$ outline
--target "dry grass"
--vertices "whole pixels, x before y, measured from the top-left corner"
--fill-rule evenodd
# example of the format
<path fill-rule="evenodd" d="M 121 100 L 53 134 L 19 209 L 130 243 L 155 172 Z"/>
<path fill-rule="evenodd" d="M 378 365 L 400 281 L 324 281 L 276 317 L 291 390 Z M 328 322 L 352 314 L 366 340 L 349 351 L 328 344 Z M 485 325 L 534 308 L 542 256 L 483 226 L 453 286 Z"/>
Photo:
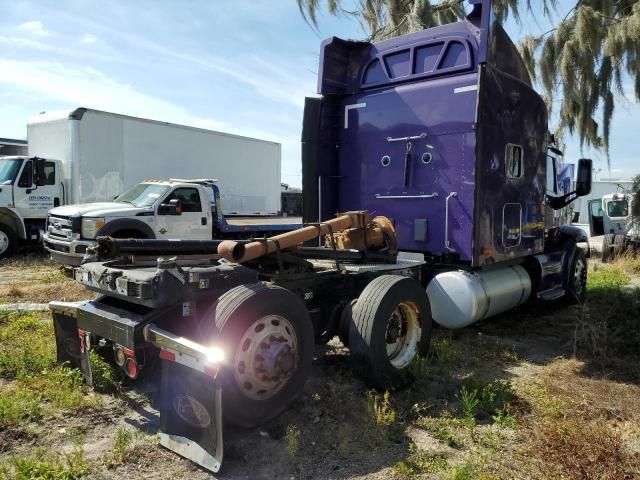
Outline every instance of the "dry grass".
<path fill-rule="evenodd" d="M 531 478 L 608 479 L 636 478 L 640 473 L 640 453 L 633 447 L 640 437 L 640 387 L 602 379 L 593 379 L 582 376 L 583 364 L 575 359 L 569 360 L 560 359 L 546 367 L 532 380 L 521 385 L 518 391 L 532 408 L 531 412 L 522 416 L 520 420 L 523 428 L 519 436 L 522 443 L 517 449 L 522 464 L 533 464 Z"/>
<path fill-rule="evenodd" d="M 70 278 L 65 277 L 59 266 L 42 255 L 30 255 L 18 256 L 6 261 L 0 262 L 0 303 L 18 303 L 22 302 L 35 303 L 47 303 L 51 301 L 74 301 L 92 298 L 92 293 Z"/>

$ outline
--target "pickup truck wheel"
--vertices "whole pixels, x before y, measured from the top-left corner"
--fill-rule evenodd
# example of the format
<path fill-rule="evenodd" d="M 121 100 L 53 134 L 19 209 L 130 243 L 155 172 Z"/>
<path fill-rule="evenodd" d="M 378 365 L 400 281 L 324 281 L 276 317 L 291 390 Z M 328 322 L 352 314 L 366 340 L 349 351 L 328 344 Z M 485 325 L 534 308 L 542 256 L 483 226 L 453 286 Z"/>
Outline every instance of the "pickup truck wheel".
<path fill-rule="evenodd" d="M 14 232 L 11 228 L 4 224 L 0 224 L 0 259 L 6 258 L 10 256 L 14 251 L 16 247 L 17 242 L 17 238 Z"/>
<path fill-rule="evenodd" d="M 583 250 L 577 247 L 573 256 L 569 271 L 568 288 L 566 296 L 568 301 L 571 303 L 582 303 L 586 299 L 587 289 L 587 261 Z"/>
<path fill-rule="evenodd" d="M 220 373 L 224 416 L 231 423 L 245 427 L 251 427 L 267 421 L 281 413 L 301 391 L 311 368 L 314 344 L 313 327 L 305 305 L 297 296 L 284 288 L 262 284 L 252 284 L 235 287 L 221 296 L 214 307 L 215 324 L 219 334 L 219 342 L 225 352 L 225 366 Z"/>
<path fill-rule="evenodd" d="M 353 367 L 360 373 L 371 386 L 383 390 L 395 390 L 408 384 L 412 379 L 409 369 L 409 365 L 417 355 L 427 355 L 432 329 L 432 320 L 429 302 L 425 291 L 421 284 L 413 278 L 394 275 L 383 275 L 370 282 L 361 294 L 353 308 L 353 322 L 349 337 L 349 345 Z"/>

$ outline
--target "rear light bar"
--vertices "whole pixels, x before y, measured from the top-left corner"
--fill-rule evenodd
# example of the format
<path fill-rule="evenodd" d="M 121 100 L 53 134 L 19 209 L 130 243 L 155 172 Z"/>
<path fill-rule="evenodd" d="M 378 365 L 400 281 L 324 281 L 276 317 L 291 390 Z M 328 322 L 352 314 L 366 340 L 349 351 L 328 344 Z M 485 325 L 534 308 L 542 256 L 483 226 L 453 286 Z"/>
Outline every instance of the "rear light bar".
<path fill-rule="evenodd" d="M 214 347 L 207 347 L 192 341 L 183 337 L 180 337 L 159 328 L 152 324 L 145 326 L 144 333 L 145 340 L 157 346 L 160 350 L 159 357 L 164 360 L 181 364 L 215 378 L 224 360 L 224 354 L 221 349 Z"/>

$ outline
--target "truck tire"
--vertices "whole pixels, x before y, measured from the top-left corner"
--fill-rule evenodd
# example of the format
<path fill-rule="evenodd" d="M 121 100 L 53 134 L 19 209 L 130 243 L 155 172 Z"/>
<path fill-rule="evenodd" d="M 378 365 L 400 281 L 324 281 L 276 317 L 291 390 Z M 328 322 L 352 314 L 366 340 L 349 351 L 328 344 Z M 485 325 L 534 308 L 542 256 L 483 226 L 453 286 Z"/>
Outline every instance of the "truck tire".
<path fill-rule="evenodd" d="M 225 353 L 225 367 L 219 372 L 222 391 L 223 414 L 229 422 L 242 427 L 252 427 L 270 420 L 286 409 L 301 391 L 311 368 L 314 348 L 314 336 L 312 323 L 305 305 L 296 295 L 281 287 L 258 283 L 236 287 L 223 294 L 213 307 L 216 328 Z"/>
<path fill-rule="evenodd" d="M 611 259 L 613 252 L 613 247 L 615 235 L 611 234 L 607 234 L 603 236 L 602 249 L 602 256 L 601 258 L 603 263 L 607 263 Z"/>
<path fill-rule="evenodd" d="M 13 229 L 8 226 L 4 224 L 0 224 L 0 259 L 6 258 L 12 255 L 17 245 L 17 237 Z"/>
<path fill-rule="evenodd" d="M 619 256 L 624 252 L 625 248 L 625 236 L 620 234 L 618 234 L 614 236 L 613 243 L 612 254 L 614 258 Z"/>
<path fill-rule="evenodd" d="M 371 281 L 362 292 L 353 308 L 353 322 L 349 337 L 352 364 L 355 370 L 373 387 L 382 390 L 395 390 L 408 384 L 412 379 L 408 366 L 417 355 L 426 355 L 432 331 L 432 317 L 428 298 L 425 290 L 419 282 L 413 278 L 395 275 L 383 275 Z"/>
<path fill-rule="evenodd" d="M 586 299 L 587 289 L 587 260 L 583 250 L 580 248 L 576 248 L 570 266 L 567 289 L 565 297 L 569 303 L 582 303 Z"/>

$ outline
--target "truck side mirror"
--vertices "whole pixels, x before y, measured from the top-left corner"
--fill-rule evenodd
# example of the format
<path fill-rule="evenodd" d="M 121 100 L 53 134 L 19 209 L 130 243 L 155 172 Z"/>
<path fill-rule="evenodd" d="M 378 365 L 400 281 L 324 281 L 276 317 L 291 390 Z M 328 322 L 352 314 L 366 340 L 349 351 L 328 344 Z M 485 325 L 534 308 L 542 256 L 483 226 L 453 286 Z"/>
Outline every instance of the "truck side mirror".
<path fill-rule="evenodd" d="M 591 192 L 592 184 L 592 159 L 580 159 L 578 164 L 578 168 L 576 184 L 576 188 L 575 192 L 578 197 L 587 195 Z"/>
<path fill-rule="evenodd" d="M 546 202 L 552 209 L 557 210 L 566 206 L 579 197 L 589 194 L 591 192 L 592 174 L 592 159 L 580 159 L 578 163 L 578 172 L 575 190 L 561 196 L 554 196 L 546 195 Z"/>
<path fill-rule="evenodd" d="M 166 203 L 160 204 L 158 208 L 158 215 L 181 215 L 182 211 L 182 205 L 180 199 L 173 199 Z"/>

